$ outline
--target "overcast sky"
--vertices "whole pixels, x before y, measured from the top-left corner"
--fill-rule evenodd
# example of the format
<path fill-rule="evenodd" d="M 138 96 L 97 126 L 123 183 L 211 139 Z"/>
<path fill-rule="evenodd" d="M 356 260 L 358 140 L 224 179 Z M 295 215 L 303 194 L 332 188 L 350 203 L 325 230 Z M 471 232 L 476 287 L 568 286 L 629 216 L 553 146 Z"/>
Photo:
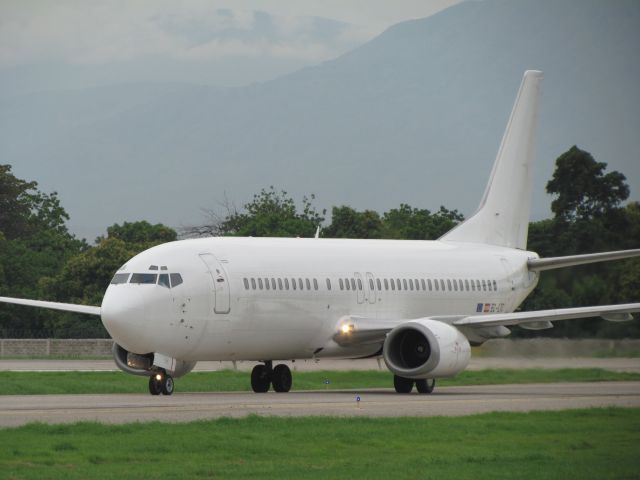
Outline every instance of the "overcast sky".
<path fill-rule="evenodd" d="M 255 0 L 233 0 L 175 2 L 166 0 L 112 1 L 64 0 L 55 2 L 43 1 L 3 0 L 0 5 L 0 86 L 3 96 L 46 90 L 66 89 L 125 82 L 174 81 L 223 86 L 232 86 L 267 80 L 299 68 L 333 58 L 367 41 L 395 23 L 408 19 L 426 17 L 455 3 L 459 0 L 400 0 L 392 2 L 384 0 L 330 0 L 307 2 L 292 0 L 259 1 Z"/>

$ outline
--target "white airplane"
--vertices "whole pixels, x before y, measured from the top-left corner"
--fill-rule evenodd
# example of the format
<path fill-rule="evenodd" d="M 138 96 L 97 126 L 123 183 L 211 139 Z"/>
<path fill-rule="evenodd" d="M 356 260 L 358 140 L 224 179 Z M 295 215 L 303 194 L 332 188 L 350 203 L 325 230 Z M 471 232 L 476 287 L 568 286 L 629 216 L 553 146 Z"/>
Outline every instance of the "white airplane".
<path fill-rule="evenodd" d="M 467 368 L 470 358 L 470 346 L 510 334 L 508 326 L 517 325 L 531 329 L 552 328 L 552 321 L 599 316 L 612 321 L 632 320 L 631 313 L 640 311 L 640 303 L 522 312 L 514 311 L 538 283 L 539 271 L 640 255 L 640 249 L 543 259 L 526 248 L 541 71 L 526 71 L 478 212 L 436 241 L 419 241 L 225 237 L 184 240 L 158 245 L 135 256 L 118 270 L 106 291 L 100 307 L 0 297 L 0 301 L 100 316 L 113 340 L 115 362 L 124 372 L 149 377 L 149 393 L 170 395 L 174 389 L 173 377 L 185 375 L 201 360 L 261 362 L 251 372 L 251 386 L 255 392 L 288 392 L 293 384 L 290 370 L 285 364 L 273 365 L 276 360 L 383 357 L 399 393 L 409 393 L 415 385 L 419 393 L 431 393 L 437 378 L 453 376 Z"/>

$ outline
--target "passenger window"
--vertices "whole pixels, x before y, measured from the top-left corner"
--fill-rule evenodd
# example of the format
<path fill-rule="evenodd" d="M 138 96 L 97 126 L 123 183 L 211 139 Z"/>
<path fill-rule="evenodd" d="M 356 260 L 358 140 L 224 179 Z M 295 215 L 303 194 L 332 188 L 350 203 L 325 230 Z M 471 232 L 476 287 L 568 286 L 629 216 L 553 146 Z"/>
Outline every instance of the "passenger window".
<path fill-rule="evenodd" d="M 376 280 L 377 286 L 378 291 L 381 291 L 382 290 L 382 286 L 381 281 L 378 277 Z"/>
<path fill-rule="evenodd" d="M 158 275 L 157 274 L 141 273 L 135 273 L 131 275 L 130 284 L 156 284 Z"/>
<path fill-rule="evenodd" d="M 410 290 L 413 290 L 414 288 L 413 280 L 411 279 L 409 279 L 409 284 Z"/>
<path fill-rule="evenodd" d="M 292 289 L 295 290 L 297 289 L 296 279 L 294 278 L 292 278 L 291 281 Z"/>
<path fill-rule="evenodd" d="M 271 278 L 271 282 L 272 290 L 276 290 L 276 282 L 275 278 Z"/>
<path fill-rule="evenodd" d="M 458 291 L 458 283 L 456 279 L 453 280 L 454 291 Z"/>
<path fill-rule="evenodd" d="M 341 277 L 339 280 L 339 284 L 340 290 L 343 290 L 343 280 Z"/>
<path fill-rule="evenodd" d="M 475 291 L 476 290 L 474 281 L 472 279 L 470 282 L 472 291 Z"/>
<path fill-rule="evenodd" d="M 285 289 L 288 290 L 289 290 L 289 283 L 288 278 L 285 278 L 284 281 Z"/>
<path fill-rule="evenodd" d="M 484 280 L 482 280 L 482 290 L 485 291 L 486 291 L 486 281 Z"/>
<path fill-rule="evenodd" d="M 445 283 L 444 279 L 440 279 L 440 283 L 441 291 L 445 291 Z"/>
<path fill-rule="evenodd" d="M 407 280 L 405 279 L 402 280 L 403 284 L 403 288 L 405 291 L 408 290 Z"/>
<path fill-rule="evenodd" d="M 386 292 L 389 288 L 388 283 L 388 281 L 385 277 L 384 282 L 384 288 Z"/>
<path fill-rule="evenodd" d="M 391 288 L 394 292 L 395 290 L 395 283 L 393 278 L 390 279 Z"/>
<path fill-rule="evenodd" d="M 331 283 L 329 278 L 326 278 L 326 280 L 327 290 L 331 291 Z"/>
<path fill-rule="evenodd" d="M 432 291 L 432 283 L 431 279 L 427 279 L 428 286 L 428 290 L 431 291 Z"/>
<path fill-rule="evenodd" d="M 435 290 L 437 291 L 441 290 L 439 288 L 439 283 L 438 279 L 435 279 L 434 282 L 435 286 Z"/>
<path fill-rule="evenodd" d="M 283 290 L 283 283 L 281 278 L 278 278 L 277 281 L 278 285 L 278 289 L 281 290 Z"/>
<path fill-rule="evenodd" d="M 350 287 L 350 283 L 348 278 L 346 279 L 345 280 L 345 284 L 346 290 L 350 290 L 351 289 Z"/>
<path fill-rule="evenodd" d="M 469 283 L 468 279 L 465 279 L 465 290 L 468 291 L 469 291 Z"/>
<path fill-rule="evenodd" d="M 303 282 L 302 278 L 300 278 L 298 279 L 299 289 L 302 290 L 304 289 Z"/>
<path fill-rule="evenodd" d="M 306 279 L 305 280 L 307 290 L 311 290 L 311 286 L 310 281 L 308 278 Z"/>
<path fill-rule="evenodd" d="M 116 273 L 112 279 L 110 283 L 113 284 L 126 284 L 130 274 L 128 273 Z"/>
<path fill-rule="evenodd" d="M 401 291 L 402 289 L 402 287 L 400 279 L 396 279 L 396 283 L 398 291 Z"/>
<path fill-rule="evenodd" d="M 493 282 L 494 291 L 497 291 L 497 283 L 494 279 Z"/>
<path fill-rule="evenodd" d="M 249 283 L 247 278 L 243 278 L 243 281 L 245 289 L 248 290 L 249 288 Z"/>
<path fill-rule="evenodd" d="M 369 278 L 369 287 L 371 291 L 375 290 L 374 282 L 373 279 Z"/>
<path fill-rule="evenodd" d="M 316 279 L 314 278 L 313 280 L 314 290 L 318 290 L 318 283 Z"/>
<path fill-rule="evenodd" d="M 258 285 L 260 290 L 264 289 L 263 288 L 263 283 L 262 278 L 258 278 Z"/>
<path fill-rule="evenodd" d="M 356 291 L 354 290 L 356 290 L 356 286 L 355 279 L 353 278 L 350 279 L 352 290 Z"/>
<path fill-rule="evenodd" d="M 360 278 L 358 278 L 357 281 L 358 290 L 360 290 L 360 292 L 363 288 L 362 282 Z"/>
<path fill-rule="evenodd" d="M 169 277 L 169 275 L 167 274 L 161 274 L 159 277 L 158 285 L 163 286 L 167 288 L 170 288 Z"/>
<path fill-rule="evenodd" d="M 452 287 L 451 280 L 449 279 L 447 279 L 447 289 L 448 291 L 452 291 Z"/>
<path fill-rule="evenodd" d="M 424 279 L 420 279 L 421 287 L 423 291 L 426 291 L 426 284 Z"/>
<path fill-rule="evenodd" d="M 270 283 L 268 278 L 265 278 L 264 280 L 265 284 L 265 288 L 268 290 L 270 290 Z"/>
<path fill-rule="evenodd" d="M 251 278 L 251 285 L 253 290 L 257 289 L 256 288 L 256 283 L 254 278 Z"/>

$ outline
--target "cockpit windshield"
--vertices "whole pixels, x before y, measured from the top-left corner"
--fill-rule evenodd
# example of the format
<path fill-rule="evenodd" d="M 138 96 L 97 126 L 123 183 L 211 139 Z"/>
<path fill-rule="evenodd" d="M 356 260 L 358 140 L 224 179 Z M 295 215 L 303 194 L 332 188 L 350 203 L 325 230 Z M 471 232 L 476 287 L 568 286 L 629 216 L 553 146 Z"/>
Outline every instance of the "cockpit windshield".
<path fill-rule="evenodd" d="M 167 288 L 175 287 L 183 283 L 182 275 L 178 273 L 163 273 L 159 274 L 153 273 L 116 273 L 110 283 L 113 285 L 129 283 L 132 284 L 155 284 Z"/>

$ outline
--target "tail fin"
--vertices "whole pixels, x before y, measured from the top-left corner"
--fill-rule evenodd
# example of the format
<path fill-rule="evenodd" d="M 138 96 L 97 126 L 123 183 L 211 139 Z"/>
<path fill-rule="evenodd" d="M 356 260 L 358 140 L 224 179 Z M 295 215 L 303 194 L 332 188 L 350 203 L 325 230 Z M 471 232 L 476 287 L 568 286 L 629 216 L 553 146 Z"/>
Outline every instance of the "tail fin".
<path fill-rule="evenodd" d="M 531 201 L 532 170 L 535 153 L 535 135 L 537 123 L 540 87 L 543 76 L 541 71 L 530 70 L 525 72 L 505 133 L 486 188 L 478 209 L 474 215 L 443 236 L 440 240 L 480 243 L 520 249 L 526 249 L 526 245 Z"/>

